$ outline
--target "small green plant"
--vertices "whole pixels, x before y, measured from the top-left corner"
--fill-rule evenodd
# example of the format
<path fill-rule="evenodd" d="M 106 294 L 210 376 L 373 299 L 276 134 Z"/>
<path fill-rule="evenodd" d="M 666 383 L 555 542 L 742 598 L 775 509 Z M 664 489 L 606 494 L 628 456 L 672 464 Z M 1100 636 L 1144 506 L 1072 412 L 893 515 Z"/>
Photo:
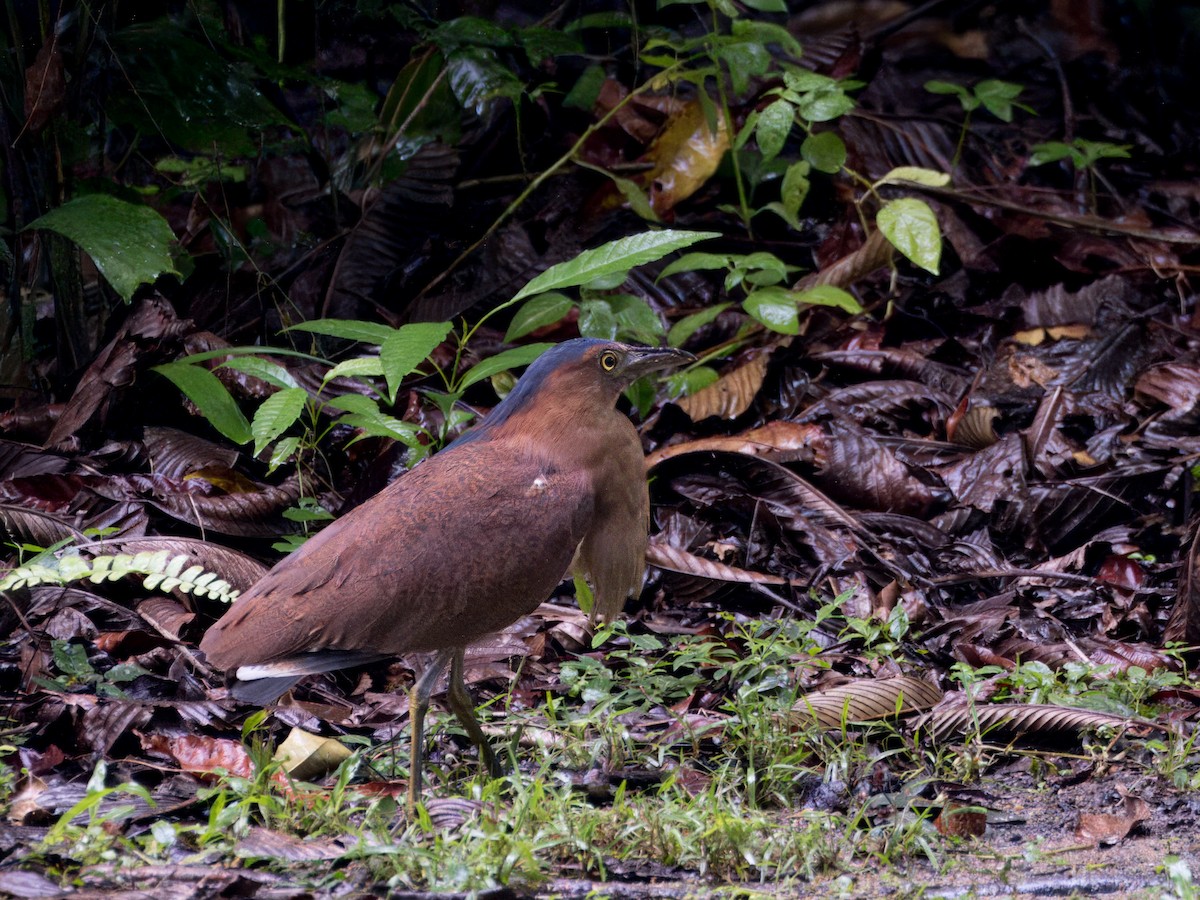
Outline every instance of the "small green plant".
<path fill-rule="evenodd" d="M 110 667 L 101 674 L 96 671 L 89 660 L 87 648 L 81 644 L 56 639 L 51 642 L 51 652 L 54 663 L 60 674 L 51 679 L 38 675 L 34 680 L 42 687 L 65 692 L 84 685 L 100 696 L 125 699 L 126 695 L 119 685 L 133 680 L 142 675 L 148 674 L 145 669 L 134 663 L 119 663 Z"/>
<path fill-rule="evenodd" d="M 1087 173 L 1088 183 L 1089 208 L 1095 212 L 1097 195 L 1096 184 L 1098 163 L 1104 159 L 1130 159 L 1130 145 L 1120 145 L 1103 141 L 1092 141 L 1082 138 L 1076 138 L 1069 142 L 1046 142 L 1032 146 L 1029 161 L 1029 166 L 1040 166 L 1065 160 L 1070 162 L 1076 171 Z"/>
<path fill-rule="evenodd" d="M 971 88 L 954 82 L 933 79 L 924 84 L 925 91 L 935 94 L 956 96 L 965 113 L 951 165 L 953 167 L 958 165 L 974 111 L 982 107 L 1002 121 L 1008 123 L 1012 121 L 1014 108 L 1018 108 L 1035 115 L 1035 110 L 1025 104 L 1016 101 L 1024 89 L 1022 85 L 995 79 L 984 79 Z"/>

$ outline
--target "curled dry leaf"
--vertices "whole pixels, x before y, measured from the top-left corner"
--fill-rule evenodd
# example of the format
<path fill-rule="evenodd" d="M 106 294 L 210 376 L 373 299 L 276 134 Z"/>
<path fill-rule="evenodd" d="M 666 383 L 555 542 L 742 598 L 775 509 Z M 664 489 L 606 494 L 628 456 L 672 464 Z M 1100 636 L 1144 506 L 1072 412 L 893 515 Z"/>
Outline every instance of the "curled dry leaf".
<path fill-rule="evenodd" d="M 253 763 L 246 748 L 241 741 L 224 738 L 214 738 L 202 735 L 168 735 L 157 733 L 139 734 L 143 748 L 153 754 L 166 757 L 176 762 L 183 771 L 201 775 L 215 775 L 219 770 L 230 775 L 246 778 L 252 777 L 254 773 Z M 290 792 L 290 785 L 286 777 L 280 772 L 276 772 L 273 779 Z"/>
<path fill-rule="evenodd" d="M 1134 827 L 1150 818 L 1150 807 L 1142 798 L 1130 794 L 1123 787 L 1117 786 L 1124 799 L 1125 809 L 1124 816 L 1105 813 L 1080 813 L 1075 836 L 1081 841 L 1098 846 L 1110 845 L 1122 841 Z"/>
<path fill-rule="evenodd" d="M 892 257 L 892 246 L 880 230 L 873 230 L 868 236 L 862 246 L 833 263 L 806 275 L 794 285 L 793 290 L 802 291 L 821 285 L 828 285 L 845 289 L 889 264 Z"/>
<path fill-rule="evenodd" d="M 187 609 L 177 601 L 169 597 L 151 597 L 138 604 L 137 612 L 144 619 L 159 633 L 173 640 L 179 640 L 181 629 L 195 618 L 195 614 Z"/>
<path fill-rule="evenodd" d="M 1033 736 L 1054 737 L 1071 736 L 1105 726 L 1121 731 L 1161 731 L 1162 727 L 1152 722 L 1083 709 L 1045 704 L 1007 703 L 969 705 L 961 695 L 955 695 L 923 717 L 921 724 L 931 724 L 935 739 L 979 733 L 991 740 Z"/>
<path fill-rule="evenodd" d="M 238 857 L 280 860 L 299 863 L 338 859 L 345 855 L 347 848 L 340 839 L 301 837 L 261 827 L 253 827 L 237 844 L 235 852 Z"/>
<path fill-rule="evenodd" d="M 310 781 L 333 770 L 351 755 L 351 751 L 342 743 L 334 739 L 317 735 L 294 726 L 274 754 L 274 759 L 281 762 L 284 768 L 295 780 Z"/>
<path fill-rule="evenodd" d="M 759 354 L 744 364 L 720 377 L 717 381 L 694 394 L 680 399 L 676 403 L 694 422 L 713 416 L 730 419 L 735 418 L 747 410 L 760 389 L 765 377 L 768 360 L 767 354 Z"/>
<path fill-rule="evenodd" d="M 750 455 L 770 457 L 776 454 L 787 454 L 790 461 L 798 451 L 809 450 L 812 444 L 825 441 L 827 437 L 823 429 L 815 425 L 792 422 L 785 420 L 774 420 L 761 427 L 748 430 L 733 436 L 716 436 L 662 447 L 646 457 L 646 468 L 650 469 L 664 460 L 688 453 L 710 451 L 736 452 Z"/>
<path fill-rule="evenodd" d="M 805 694 L 796 701 L 789 715 L 790 722 L 796 727 L 808 727 L 815 721 L 818 726 L 828 729 L 839 729 L 844 722 L 861 722 L 889 719 L 901 714 L 928 709 L 942 700 L 942 693 L 936 686 L 908 675 L 882 679 L 863 678 Z"/>
<path fill-rule="evenodd" d="M 714 580 L 741 583 L 771 584 L 778 585 L 788 584 L 787 579 L 778 576 L 755 572 L 731 566 L 697 556 L 658 540 L 652 539 L 646 553 L 647 562 L 660 568 L 676 572 Z"/>
<path fill-rule="evenodd" d="M 960 414 L 958 410 L 947 421 L 947 439 L 975 449 L 982 449 L 996 443 L 999 438 L 993 426 L 1001 413 L 992 405 L 978 404 L 970 406 Z"/>

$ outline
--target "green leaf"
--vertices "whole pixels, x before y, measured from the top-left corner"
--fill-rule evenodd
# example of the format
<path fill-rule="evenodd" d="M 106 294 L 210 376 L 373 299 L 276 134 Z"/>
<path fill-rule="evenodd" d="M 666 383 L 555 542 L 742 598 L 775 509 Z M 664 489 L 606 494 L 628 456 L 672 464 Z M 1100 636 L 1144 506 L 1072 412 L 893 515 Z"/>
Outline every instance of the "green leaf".
<path fill-rule="evenodd" d="M 52 654 L 56 668 L 65 675 L 78 680 L 86 680 L 95 675 L 95 671 L 88 659 L 87 650 L 84 645 L 71 643 L 64 640 L 55 639 L 51 642 Z"/>
<path fill-rule="evenodd" d="M 299 448 L 300 440 L 299 436 L 289 436 L 279 440 L 272 449 L 272 453 L 268 465 L 268 474 L 272 473 L 282 465 L 289 461 Z"/>
<path fill-rule="evenodd" d="M 611 340 L 615 339 L 618 331 L 618 322 L 612 309 L 604 299 L 596 299 L 581 303 L 578 321 L 579 332 L 583 337 Z"/>
<path fill-rule="evenodd" d="M 251 440 L 252 435 L 249 423 L 234 399 L 216 375 L 204 367 L 181 362 L 173 362 L 153 367 L 154 371 L 172 381 L 199 410 L 204 417 L 218 432 L 237 444 L 245 444 Z"/>
<path fill-rule="evenodd" d="M 786 214 L 785 218 L 795 219 L 806 197 L 810 187 L 810 182 L 808 176 L 810 169 L 810 164 L 802 160 L 789 166 L 784 176 L 781 186 L 781 201 Z M 798 223 L 792 227 L 798 227 Z"/>
<path fill-rule="evenodd" d="M 844 290 L 830 285 L 819 285 L 812 288 L 798 292 L 794 292 L 793 296 L 798 303 L 834 307 L 839 308 L 851 314 L 858 314 L 862 312 L 862 308 L 858 301 L 850 294 Z"/>
<path fill-rule="evenodd" d="M 716 55 L 725 62 L 734 93 L 740 97 L 748 92 L 750 78 L 764 75 L 771 64 L 771 54 L 764 45 L 755 41 L 749 41 L 735 37 L 722 37 L 716 51 Z"/>
<path fill-rule="evenodd" d="M 591 111 L 602 89 L 607 76 L 603 67 L 593 64 L 584 70 L 563 100 L 563 106 L 582 110 L 586 112 Z"/>
<path fill-rule="evenodd" d="M 893 169 L 875 183 L 874 188 L 886 184 L 909 182 L 931 187 L 942 187 L 950 183 L 952 177 L 947 173 L 920 167 L 908 166 L 902 166 Z"/>
<path fill-rule="evenodd" d="M 716 370 L 707 366 L 698 366 L 681 372 L 674 373 L 668 377 L 668 389 L 672 397 L 689 396 L 716 382 L 720 376 Z"/>
<path fill-rule="evenodd" d="M 389 392 L 389 399 L 394 399 L 403 379 L 420 365 L 446 337 L 451 327 L 449 322 L 410 323 L 393 332 L 381 345 L 380 357 Z"/>
<path fill-rule="evenodd" d="M 291 325 L 283 331 L 302 331 L 374 345 L 381 345 L 397 330 L 386 325 L 356 320 L 330 319 L 320 319 Z"/>
<path fill-rule="evenodd" d="M 276 363 L 257 356 L 240 356 L 229 359 L 221 365 L 225 368 L 229 368 L 260 379 L 279 389 L 298 387 L 298 384 L 288 369 Z"/>
<path fill-rule="evenodd" d="M 855 101 L 845 93 L 841 86 L 837 86 L 824 88 L 803 95 L 797 105 L 799 115 L 810 122 L 820 122 L 831 121 L 853 110 Z"/>
<path fill-rule="evenodd" d="M 369 413 L 348 413 L 335 420 L 335 424 L 347 425 L 358 429 L 363 433 L 348 443 L 352 444 L 365 437 L 383 437 L 399 441 L 409 447 L 416 448 L 422 446 L 419 437 L 421 429 L 415 425 L 385 414 L 376 409 Z"/>
<path fill-rule="evenodd" d="M 517 310 L 504 337 L 504 342 L 510 342 L 525 336 L 539 328 L 558 322 L 569 313 L 575 303 L 567 296 L 558 292 L 549 292 L 529 299 Z"/>
<path fill-rule="evenodd" d="M 784 82 L 789 90 L 798 93 L 805 93 L 821 89 L 826 89 L 837 86 L 837 81 L 829 76 L 819 74 L 806 69 L 798 68 L 793 68 L 784 72 Z"/>
<path fill-rule="evenodd" d="M 465 390 L 472 385 L 499 372 L 528 364 L 554 345 L 549 343 L 537 343 L 509 349 L 482 361 L 466 372 L 458 386 L 459 391 Z"/>
<path fill-rule="evenodd" d="M 772 331 L 794 335 L 799 333 L 798 314 L 794 294 L 783 287 L 765 287 L 751 293 L 743 303 L 743 307 L 748 314 Z"/>
<path fill-rule="evenodd" d="M 795 119 L 795 108 L 787 100 L 777 99 L 762 110 L 759 114 L 755 132 L 757 143 L 764 159 L 769 161 L 779 154 L 785 144 Z"/>
<path fill-rule="evenodd" d="M 680 272 L 686 272 L 703 270 L 726 269 L 732 267 L 732 259 L 729 255 L 698 252 L 685 254 L 665 267 L 659 275 L 658 280 Z"/>
<path fill-rule="evenodd" d="M 915 264 L 934 274 L 938 274 L 942 241 L 936 215 L 926 202 L 913 198 L 901 198 L 885 204 L 877 214 L 877 225 L 890 243 Z"/>
<path fill-rule="evenodd" d="M 355 393 L 347 393 L 331 399 L 325 406 L 331 408 L 364 415 L 372 415 L 380 412 L 378 403 L 370 397 Z"/>
<path fill-rule="evenodd" d="M 1029 159 L 1028 166 L 1038 166 L 1058 161 L 1072 156 L 1075 151 L 1073 147 L 1063 142 L 1047 142 L 1033 145 Z"/>
<path fill-rule="evenodd" d="M 810 133 L 801 145 L 801 155 L 815 170 L 828 174 L 837 174 L 845 164 L 847 156 L 846 147 L 839 135 L 831 131 Z"/>
<path fill-rule="evenodd" d="M 153 282 L 162 274 L 180 275 L 170 255 L 175 236 L 164 218 L 150 207 L 126 202 L 106 195 L 93 194 L 76 198 L 34 220 L 26 228 L 52 231 L 74 242 L 90 256 L 103 276 L 125 301 L 129 302 L 139 285 Z"/>
<path fill-rule="evenodd" d="M 797 58 L 802 55 L 802 45 L 785 27 L 772 23 L 743 18 L 733 19 L 731 31 L 733 35 L 745 39 L 751 39 L 763 44 L 776 44 L 788 54 Z"/>
<path fill-rule="evenodd" d="M 664 332 L 664 326 L 659 316 L 644 299 L 630 294 L 618 294 L 606 298 L 608 303 L 614 314 L 618 325 L 617 335 L 619 339 L 629 338 L 648 344 L 657 344 Z"/>
<path fill-rule="evenodd" d="M 308 392 L 296 386 L 278 391 L 263 401 L 255 413 L 251 426 L 251 432 L 255 440 L 254 455 L 259 456 L 269 443 L 277 438 L 298 420 L 308 399 Z"/>
<path fill-rule="evenodd" d="M 348 359 L 341 361 L 326 372 L 322 382 L 322 386 L 337 377 L 350 377 L 355 378 L 378 377 L 383 376 L 383 364 L 380 358 L 375 356 Z"/>
<path fill-rule="evenodd" d="M 724 310 L 730 307 L 731 303 L 721 303 L 687 316 L 675 323 L 668 332 L 667 343 L 673 347 L 682 347 L 696 331 L 715 320 Z"/>
<path fill-rule="evenodd" d="M 934 94 L 956 96 L 965 111 L 969 112 L 980 106 L 980 101 L 967 89 L 963 86 L 952 82 L 937 80 L 929 80 L 924 85 L 925 90 Z"/>
<path fill-rule="evenodd" d="M 719 232 L 698 232 L 675 230 L 664 230 L 643 233 L 619 239 L 582 253 L 573 259 L 551 267 L 530 281 L 514 296 L 514 301 L 549 291 L 588 284 L 598 278 L 627 271 L 633 267 L 655 261 L 670 253 L 706 239 L 719 236 Z"/>
<path fill-rule="evenodd" d="M 762 12 L 787 13 L 788 9 L 787 3 L 783 0 L 742 0 L 745 6 Z"/>
<path fill-rule="evenodd" d="M 988 111 L 1004 122 L 1012 122 L 1014 101 L 1023 91 L 1022 85 L 995 79 L 987 79 L 978 83 L 974 89 L 974 94 Z"/>

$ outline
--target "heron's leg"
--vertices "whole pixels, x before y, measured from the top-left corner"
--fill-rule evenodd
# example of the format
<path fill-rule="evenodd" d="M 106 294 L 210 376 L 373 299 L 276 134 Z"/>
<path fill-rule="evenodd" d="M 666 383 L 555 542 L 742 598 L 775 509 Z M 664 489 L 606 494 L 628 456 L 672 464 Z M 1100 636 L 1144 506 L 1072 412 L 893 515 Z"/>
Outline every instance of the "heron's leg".
<path fill-rule="evenodd" d="M 411 815 L 422 792 L 423 769 L 425 752 L 424 731 L 424 721 L 433 690 L 455 651 L 451 650 L 441 650 L 421 675 L 410 692 L 410 724 L 411 730 L 410 775 L 408 794 L 408 810 Z"/>
<path fill-rule="evenodd" d="M 465 685 L 463 677 L 465 648 L 455 648 L 453 652 L 448 697 L 450 705 L 468 735 L 478 748 L 481 760 L 485 763 L 492 777 L 501 777 L 504 773 L 504 769 L 500 764 L 474 714 L 474 703 Z"/>

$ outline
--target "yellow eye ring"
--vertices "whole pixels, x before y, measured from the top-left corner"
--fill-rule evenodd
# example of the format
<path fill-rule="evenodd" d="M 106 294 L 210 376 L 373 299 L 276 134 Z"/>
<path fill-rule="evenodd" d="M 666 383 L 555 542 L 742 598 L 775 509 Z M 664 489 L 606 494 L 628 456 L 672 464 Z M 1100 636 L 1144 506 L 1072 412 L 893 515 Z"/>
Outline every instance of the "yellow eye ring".
<path fill-rule="evenodd" d="M 619 362 L 619 358 L 615 352 L 609 350 L 603 352 L 599 358 L 601 368 L 606 372 L 610 372 L 614 370 Z"/>

